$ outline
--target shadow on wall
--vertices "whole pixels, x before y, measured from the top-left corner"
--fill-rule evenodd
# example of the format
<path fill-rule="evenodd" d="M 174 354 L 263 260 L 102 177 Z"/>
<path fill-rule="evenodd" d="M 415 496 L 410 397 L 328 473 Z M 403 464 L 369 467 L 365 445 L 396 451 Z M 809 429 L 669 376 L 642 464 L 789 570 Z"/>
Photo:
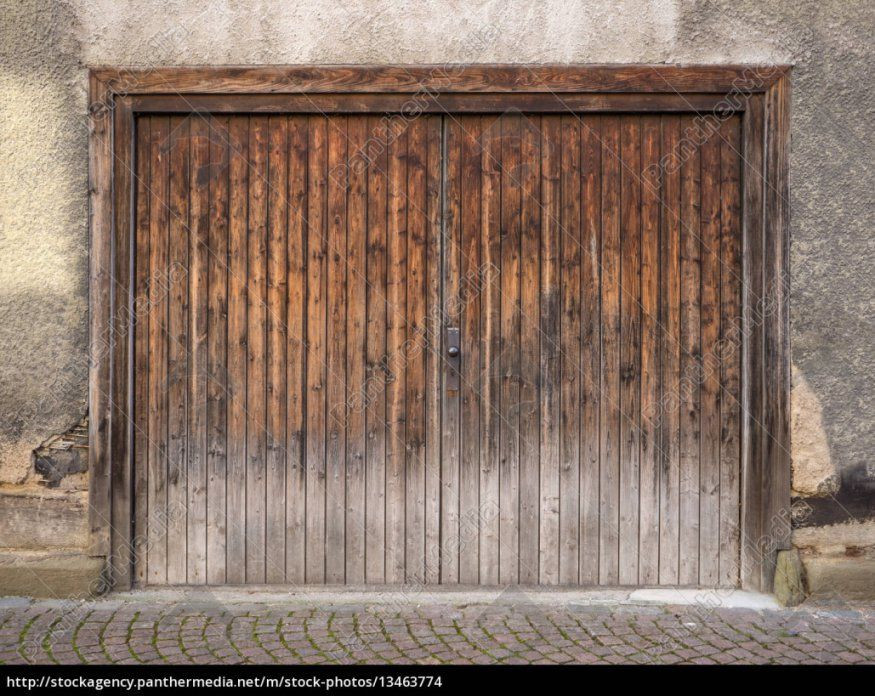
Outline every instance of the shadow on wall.
<path fill-rule="evenodd" d="M 794 365 L 793 374 L 791 425 L 792 459 L 792 494 L 794 502 L 804 502 L 805 514 L 794 518 L 794 527 L 799 528 L 865 521 L 875 519 L 875 463 L 860 463 L 839 468 L 832 458 L 828 435 L 823 423 L 823 410 L 819 400 L 799 368 Z"/>
<path fill-rule="evenodd" d="M 33 450 L 51 436 L 65 431 L 84 417 L 87 393 L 87 98 L 80 46 L 74 35 L 78 19 L 68 3 L 28 1 L 5 5 L 0 26 L 0 91 L 3 95 L 3 141 L 0 147 L 0 206 L 4 217 L 0 245 L 0 256 L 3 260 L 3 284 L 0 301 L 0 414 L 0 485 L 19 485 L 33 475 Z"/>

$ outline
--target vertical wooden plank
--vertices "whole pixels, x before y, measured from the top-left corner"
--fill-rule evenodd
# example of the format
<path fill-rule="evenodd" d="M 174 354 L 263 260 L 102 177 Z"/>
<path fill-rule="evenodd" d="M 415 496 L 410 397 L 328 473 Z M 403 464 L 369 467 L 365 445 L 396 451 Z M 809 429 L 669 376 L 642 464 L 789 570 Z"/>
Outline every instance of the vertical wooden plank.
<path fill-rule="evenodd" d="M 460 446 L 459 438 L 460 416 L 459 389 L 448 389 L 449 371 L 453 369 L 452 364 L 444 359 L 446 347 L 445 340 L 441 342 L 441 355 L 443 362 L 442 406 L 441 529 L 441 583 L 459 583 L 459 554 L 460 532 L 459 506 Z M 463 137 L 458 119 L 447 117 L 444 122 L 445 134 L 445 184 L 443 283 L 444 293 L 444 315 L 445 327 L 460 327 L 459 287 L 460 283 L 461 171 L 461 149 Z"/>
<path fill-rule="evenodd" d="M 742 331 L 741 311 L 740 176 L 741 141 L 739 116 L 735 116 L 721 123 L 720 132 L 720 340 L 720 477 L 719 566 L 718 583 L 723 586 L 735 586 L 739 579 L 739 522 L 740 468 L 740 366 Z"/>
<path fill-rule="evenodd" d="M 151 164 L 150 159 L 151 129 L 151 119 L 147 116 L 138 118 L 136 129 L 136 209 L 134 331 L 134 402 L 135 406 L 134 437 L 134 536 L 133 557 L 134 581 L 141 587 L 146 581 L 146 551 L 148 547 L 148 456 L 150 443 L 149 432 L 149 320 L 151 311 L 150 284 L 150 214 Z"/>
<path fill-rule="evenodd" d="M 700 171 L 701 157 L 700 148 L 687 152 L 681 167 L 681 305 L 680 328 L 681 332 L 680 415 L 680 558 L 679 583 L 685 585 L 697 585 L 699 578 L 699 475 L 701 338 L 700 333 L 700 287 L 701 279 L 700 256 Z M 682 117 L 681 136 L 696 143 L 697 128 L 693 117 Z"/>
<path fill-rule="evenodd" d="M 638 584 L 653 585 L 659 582 L 659 560 L 660 480 L 659 457 L 661 446 L 658 416 L 660 387 L 659 380 L 660 355 L 659 350 L 659 328 L 661 320 L 659 298 L 660 206 L 659 158 L 660 154 L 660 116 L 643 116 L 642 121 L 641 185 L 641 351 L 640 482 L 639 574 Z"/>
<path fill-rule="evenodd" d="M 409 583 L 422 583 L 425 576 L 425 448 L 426 430 L 425 375 L 426 307 L 425 303 L 426 261 L 426 191 L 425 172 L 427 152 L 426 125 L 422 117 L 410 122 L 408 127 L 407 210 L 407 270 L 406 293 L 407 326 L 405 347 L 402 353 L 407 366 L 405 399 L 407 416 L 406 425 L 406 517 L 405 526 L 406 546 L 405 581 Z"/>
<path fill-rule="evenodd" d="M 228 433 L 227 429 L 228 391 L 228 339 L 229 177 L 229 121 L 227 116 L 218 116 L 210 119 L 210 160 L 209 193 L 210 202 L 209 239 L 207 361 L 207 583 L 222 584 L 226 582 L 226 492 Z"/>
<path fill-rule="evenodd" d="M 761 310 L 763 299 L 763 225 L 764 99 L 761 95 L 751 95 L 744 116 L 743 146 L 744 150 L 742 177 L 744 190 L 743 259 L 743 319 L 742 386 L 743 390 L 742 411 L 745 415 L 742 426 L 742 518 L 741 543 L 742 586 L 757 590 L 762 589 L 763 552 L 761 548 L 763 495 L 763 429 L 764 405 L 762 383 L 764 366 L 762 345 L 763 329 Z"/>
<path fill-rule="evenodd" d="M 516 115 L 503 115 L 501 119 L 502 129 L 501 210 L 501 369 L 500 492 L 500 527 L 499 582 L 504 583 L 517 583 L 519 574 L 519 427 L 520 393 L 520 185 L 519 177 L 520 157 L 520 117 Z"/>
<path fill-rule="evenodd" d="M 600 443 L 599 439 L 601 324 L 600 289 L 601 275 L 601 116 L 584 116 L 581 125 L 581 153 L 583 184 L 582 195 L 581 284 L 582 298 L 581 391 L 580 551 L 579 566 L 579 581 L 581 585 L 598 585 Z"/>
<path fill-rule="evenodd" d="M 189 260 L 189 301 L 190 313 L 189 330 L 190 342 L 189 361 L 189 453 L 187 503 L 188 509 L 187 542 L 188 550 L 187 583 L 192 584 L 206 583 L 207 442 L 207 402 L 206 393 L 208 372 L 207 357 L 209 232 L 209 183 L 210 163 L 209 122 L 204 116 L 193 116 L 191 120 L 190 203 Z"/>
<path fill-rule="evenodd" d="M 499 501 L 500 373 L 501 335 L 500 322 L 501 300 L 501 240 L 500 235 L 501 205 L 501 120 L 496 117 L 483 115 L 481 125 L 481 259 L 488 276 L 481 293 L 481 340 L 480 351 L 482 370 L 481 385 L 480 442 L 480 501 L 482 509 L 480 523 L 480 583 L 486 585 L 494 585 L 499 583 Z M 450 156 L 446 163 L 448 169 L 455 166 Z M 445 248 L 445 255 L 450 254 L 450 248 Z"/>
<path fill-rule="evenodd" d="M 479 150 L 480 116 L 458 117 L 461 134 L 460 232 L 461 236 L 460 257 L 461 368 L 459 513 L 460 517 L 459 578 L 461 583 L 476 584 L 479 578 L 480 434 L 480 328 L 479 324 L 480 314 L 479 288 L 481 280 L 480 265 L 480 177 L 481 159 Z"/>
<path fill-rule="evenodd" d="M 111 501 L 109 447 L 109 413 L 112 402 L 110 388 L 111 295 L 112 283 L 113 184 L 112 93 L 108 85 L 92 74 L 89 79 L 89 204 L 90 226 L 89 285 L 89 341 L 90 345 L 88 387 L 89 429 L 89 552 L 94 555 L 111 554 Z"/>
<path fill-rule="evenodd" d="M 386 123 L 379 116 L 369 116 L 368 123 L 368 230 L 367 298 L 366 302 L 367 320 L 367 368 L 368 398 L 366 416 L 367 447 L 365 576 L 368 583 L 382 583 L 385 579 L 385 506 L 386 366 L 386 249 L 388 148 Z"/>
<path fill-rule="evenodd" d="M 307 372 L 308 262 L 312 255 L 309 249 L 307 219 L 308 207 L 308 117 L 303 114 L 288 117 L 288 188 L 287 225 L 288 249 L 286 381 L 287 388 L 286 465 L 286 582 L 300 584 L 306 581 L 307 476 L 306 443 Z"/>
<path fill-rule="evenodd" d="M 307 274 L 306 403 L 306 583 L 321 583 L 325 581 L 325 556 L 326 472 L 325 463 L 326 423 L 325 376 L 326 356 L 326 289 L 327 269 L 326 265 L 327 235 L 327 117 L 310 116 L 308 127 L 308 185 L 307 236 L 308 258 Z"/>
<path fill-rule="evenodd" d="M 126 417 L 117 412 L 110 415 L 110 471 L 112 504 L 110 509 L 111 539 L 110 561 L 112 582 L 119 588 L 130 588 L 132 579 L 132 473 L 129 388 L 131 376 L 129 369 L 130 342 L 133 318 L 131 300 L 131 250 L 134 235 L 132 203 L 134 171 L 134 132 L 133 119 L 129 98 L 117 98 L 114 116 L 114 149 L 115 245 L 113 250 L 112 291 L 113 324 L 111 401 Z"/>
<path fill-rule="evenodd" d="M 640 322 L 641 310 L 640 294 L 641 254 L 640 206 L 641 202 L 641 135 L 640 116 L 621 117 L 621 196 L 620 381 L 620 514 L 619 582 L 623 585 L 636 584 L 638 580 L 639 489 L 641 354 Z"/>
<path fill-rule="evenodd" d="M 286 478 L 287 370 L 286 359 L 288 319 L 287 315 L 288 277 L 286 254 L 287 250 L 288 194 L 288 119 L 283 116 L 271 116 L 268 120 L 268 150 L 267 201 L 268 209 L 267 232 L 266 323 L 267 339 L 266 350 L 266 482 L 265 582 L 278 583 L 286 580 Z"/>
<path fill-rule="evenodd" d="M 346 388 L 348 405 L 346 462 L 347 470 L 346 495 L 347 502 L 345 539 L 346 543 L 346 581 L 352 584 L 365 582 L 365 479 L 365 411 L 368 395 L 365 367 L 365 349 L 367 274 L 366 230 L 367 212 L 367 116 L 350 116 L 348 124 L 349 143 L 347 160 L 349 189 L 348 193 L 347 264 L 347 326 Z"/>
<path fill-rule="evenodd" d="M 407 320 L 406 298 L 407 268 L 407 165 L 408 128 L 399 122 L 389 126 L 388 200 L 387 311 L 386 327 L 387 333 L 387 375 L 386 494 L 386 582 L 399 583 L 404 581 L 405 525 L 406 401 L 405 397 L 406 369 L 404 350 Z"/>
<path fill-rule="evenodd" d="M 170 124 L 169 182 L 168 331 L 167 381 L 168 417 L 168 486 L 167 583 L 181 584 L 186 582 L 187 472 L 187 400 L 189 335 L 188 331 L 189 297 L 189 199 L 190 117 L 171 117 Z"/>
<path fill-rule="evenodd" d="M 268 129 L 267 116 L 251 116 L 249 125 L 248 238 L 247 351 L 246 510 L 246 583 L 265 583 L 266 479 L 266 371 L 264 360 L 266 355 L 267 245 Z"/>
<path fill-rule="evenodd" d="M 541 170 L 540 115 L 522 118 L 521 135 L 521 165 L 520 169 L 521 189 L 521 313 L 520 456 L 519 583 L 535 586 L 539 580 L 539 513 L 540 499 L 539 419 L 540 322 L 539 299 L 540 241 L 540 178 Z"/>
<path fill-rule="evenodd" d="M 331 115 L 328 120 L 328 205 L 327 326 L 327 378 L 326 395 L 328 416 L 326 450 L 326 583 L 343 583 L 345 576 L 346 438 L 347 413 L 346 394 L 346 319 L 347 247 L 347 115 Z"/>
<path fill-rule="evenodd" d="M 568 585 L 577 583 L 579 568 L 579 493 L 580 471 L 580 412 L 581 267 L 580 204 L 581 182 L 580 151 L 580 121 L 574 116 L 563 116 L 561 126 L 561 193 L 562 197 L 560 235 L 561 271 L 561 319 L 560 332 L 561 370 L 560 404 L 560 521 L 559 582 Z"/>
<path fill-rule="evenodd" d="M 243 584 L 246 580 L 246 495 L 247 473 L 246 459 L 247 427 L 247 349 L 248 241 L 249 119 L 243 115 L 230 118 L 229 229 L 228 312 L 228 375 L 227 458 L 226 581 L 230 584 Z"/>
<path fill-rule="evenodd" d="M 763 246 L 763 282 L 767 311 L 764 317 L 764 359 L 765 369 L 763 385 L 765 409 L 764 418 L 765 435 L 764 439 L 763 488 L 764 492 L 763 533 L 768 545 L 764 554 L 762 586 L 770 592 L 773 585 L 777 550 L 790 548 L 790 499 L 791 477 L 789 408 L 790 384 L 789 311 L 789 235 L 790 213 L 789 190 L 789 115 L 791 99 L 789 76 L 783 75 L 770 89 L 766 96 L 767 119 L 765 196 Z"/>
<path fill-rule="evenodd" d="M 541 153 L 540 332 L 540 499 L 539 583 L 551 585 L 559 583 L 559 532 L 560 380 L 559 314 L 560 308 L 560 204 L 561 200 L 560 181 L 561 148 L 560 116 L 544 115 L 541 119 Z"/>
<path fill-rule="evenodd" d="M 150 151 L 151 172 L 150 211 L 150 253 L 149 276 L 150 313 L 149 322 L 149 381 L 148 524 L 147 579 L 151 584 L 165 584 L 167 580 L 167 453 L 166 449 L 167 427 L 167 385 L 168 239 L 169 212 L 168 199 L 169 169 L 169 117 L 152 117 L 151 122 Z"/>
<path fill-rule="evenodd" d="M 426 285 L 427 301 L 426 405 L 425 524 L 426 554 L 425 583 L 437 583 L 440 579 L 440 540 L 441 394 L 441 342 L 442 318 L 441 280 L 442 242 L 441 237 L 443 152 L 442 154 L 442 117 L 434 116 L 427 119 L 427 154 L 426 177 L 427 226 L 426 251 L 427 279 Z"/>
<path fill-rule="evenodd" d="M 619 583 L 619 529 L 620 407 L 619 398 L 620 376 L 620 182 L 620 124 L 617 116 L 604 116 L 602 123 L 602 188 L 601 192 L 602 258 L 602 346 L 601 367 L 600 438 L 601 442 L 599 584 L 614 585 Z"/>
<path fill-rule="evenodd" d="M 679 150 L 680 136 L 680 116 L 662 116 L 662 151 L 665 164 L 662 173 L 662 233 L 660 255 L 660 274 L 661 331 L 660 336 L 661 368 L 661 392 L 660 405 L 656 413 L 661 426 L 659 584 L 678 584 L 679 555 L 679 500 L 680 454 L 679 450 L 680 325 L 680 224 L 681 202 L 680 172 L 681 162 Z"/>
<path fill-rule="evenodd" d="M 719 226 L 720 204 L 720 135 L 711 134 L 701 146 L 701 262 L 700 307 L 702 368 L 701 375 L 700 486 L 700 555 L 699 584 L 708 586 L 717 585 L 719 564 L 720 442 L 720 370 L 718 352 L 720 321 L 720 245 Z"/>

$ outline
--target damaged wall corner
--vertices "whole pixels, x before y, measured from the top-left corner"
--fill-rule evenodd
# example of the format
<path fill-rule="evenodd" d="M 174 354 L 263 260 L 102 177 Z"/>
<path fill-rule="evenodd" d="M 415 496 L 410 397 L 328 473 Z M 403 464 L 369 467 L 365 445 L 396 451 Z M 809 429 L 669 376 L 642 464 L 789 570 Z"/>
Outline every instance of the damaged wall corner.
<path fill-rule="evenodd" d="M 52 598 L 84 597 L 93 596 L 105 590 L 104 573 L 105 559 L 89 556 L 87 551 L 90 535 L 88 523 L 88 424 L 86 416 L 67 431 L 51 437 L 33 451 L 30 472 L 22 483 L 0 485 L 0 595 L 21 595 Z"/>
<path fill-rule="evenodd" d="M 53 488 L 57 487 L 72 475 L 85 473 L 88 468 L 88 420 L 87 416 L 65 433 L 51 437 L 34 451 L 34 470 L 48 487 Z"/>
<path fill-rule="evenodd" d="M 0 485 L 0 549 L 52 550 L 61 549 L 85 549 L 89 540 L 87 517 L 88 487 L 87 469 L 88 463 L 88 425 L 86 416 L 67 431 L 49 438 L 33 452 L 31 472 L 22 483 Z"/>

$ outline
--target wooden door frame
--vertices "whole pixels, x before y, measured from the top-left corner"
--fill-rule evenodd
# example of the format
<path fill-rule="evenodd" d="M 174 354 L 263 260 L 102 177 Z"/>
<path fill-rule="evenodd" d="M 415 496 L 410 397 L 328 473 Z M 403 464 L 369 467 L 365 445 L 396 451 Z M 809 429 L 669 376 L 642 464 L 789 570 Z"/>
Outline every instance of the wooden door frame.
<path fill-rule="evenodd" d="M 115 589 L 131 588 L 133 553 L 146 542 L 142 531 L 135 532 L 132 405 L 133 231 L 133 177 L 136 115 L 140 113 L 247 112 L 403 113 L 413 117 L 422 112 L 501 112 L 511 108 L 543 112 L 658 112 L 741 113 L 743 122 L 743 256 L 741 556 L 741 587 L 766 591 L 772 589 L 776 552 L 790 544 L 789 394 L 790 390 L 789 298 L 789 153 L 790 65 L 427 65 L 423 66 L 267 66 L 263 67 L 93 68 L 89 75 L 89 312 L 89 517 L 92 555 L 106 557 L 109 583 Z"/>

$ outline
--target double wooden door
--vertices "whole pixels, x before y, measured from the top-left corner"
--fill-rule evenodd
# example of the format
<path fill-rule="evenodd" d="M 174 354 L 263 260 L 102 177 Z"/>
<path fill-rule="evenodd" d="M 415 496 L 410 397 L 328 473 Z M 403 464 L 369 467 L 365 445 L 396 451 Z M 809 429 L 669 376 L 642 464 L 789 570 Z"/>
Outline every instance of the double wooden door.
<path fill-rule="evenodd" d="M 134 408 L 136 578 L 141 584 L 412 583 L 735 586 L 739 576 L 740 303 L 741 299 L 740 121 L 737 115 L 704 124 L 687 115 L 507 114 L 499 115 L 244 115 L 141 116 L 136 122 Z"/>

